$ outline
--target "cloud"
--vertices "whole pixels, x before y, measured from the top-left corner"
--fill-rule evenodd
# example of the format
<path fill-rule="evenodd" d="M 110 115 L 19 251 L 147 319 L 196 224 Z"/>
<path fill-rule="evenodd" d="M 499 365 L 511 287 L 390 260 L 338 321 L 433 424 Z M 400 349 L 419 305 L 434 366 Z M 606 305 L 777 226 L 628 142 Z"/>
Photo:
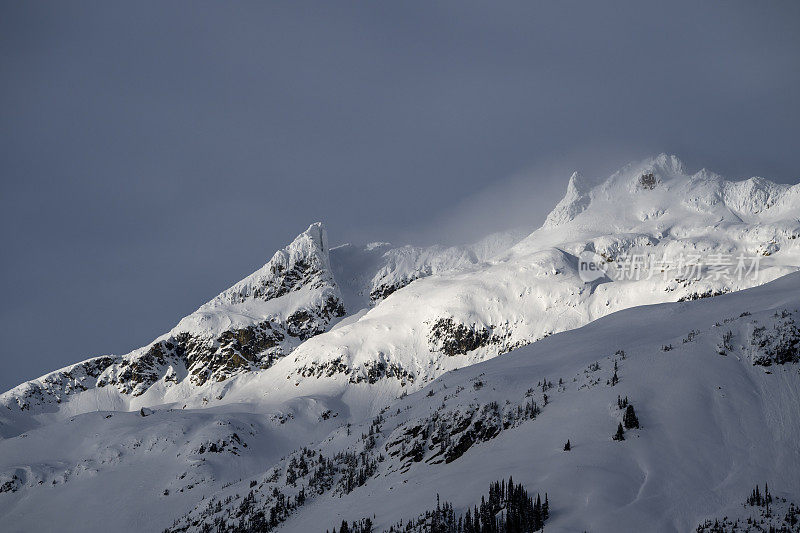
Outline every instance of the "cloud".
<path fill-rule="evenodd" d="M 538 228 L 565 193 L 569 178 L 575 170 L 586 176 L 606 177 L 628 162 L 654 155 L 640 150 L 598 144 L 597 146 L 585 147 L 549 157 L 545 157 L 521 170 L 501 179 L 487 179 L 485 184 L 451 205 L 444 205 L 432 220 L 400 229 L 394 232 L 394 238 L 399 242 L 425 245 L 437 243 L 442 244 L 462 244 L 471 243 L 491 233 L 509 230 L 533 231 Z"/>

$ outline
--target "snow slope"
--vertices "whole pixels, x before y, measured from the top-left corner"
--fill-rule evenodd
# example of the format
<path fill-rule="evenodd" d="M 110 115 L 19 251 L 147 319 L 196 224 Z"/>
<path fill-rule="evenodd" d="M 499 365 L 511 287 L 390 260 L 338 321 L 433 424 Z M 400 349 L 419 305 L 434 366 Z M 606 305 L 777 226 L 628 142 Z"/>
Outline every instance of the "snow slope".
<path fill-rule="evenodd" d="M 270 511 L 274 488 L 291 497 L 304 487 L 307 503 L 288 515 L 283 531 L 321 531 L 348 520 L 374 515 L 380 528 L 411 518 L 431 507 L 437 493 L 460 509 L 476 502 L 490 481 L 510 475 L 531 489 L 549 494 L 552 512 L 548 531 L 687 531 L 707 518 L 734 513 L 756 483 L 768 482 L 774 494 L 800 501 L 800 413 L 797 409 L 800 392 L 800 274 L 796 273 L 757 288 L 709 299 L 629 309 L 479 364 L 448 373 L 414 394 L 387 401 L 378 414 L 357 421 L 322 388 L 296 399 L 282 414 L 293 422 L 248 403 L 206 408 L 85 413 L 0 441 L 0 507 L 5 531 L 54 530 L 68 531 L 159 530 L 186 513 L 178 528 L 237 512 L 252 489 L 251 509 Z M 642 428 L 627 431 L 623 443 L 610 440 L 622 415 L 616 397 L 627 397 L 635 408 Z M 319 454 L 333 461 L 333 470 L 314 486 L 310 478 L 318 468 Z M 346 484 L 353 456 L 357 465 L 371 465 L 360 484 Z M 304 454 L 308 472 L 296 467 L 294 485 L 287 483 L 288 467 Z M 220 501 L 219 512 L 202 515 L 208 506 Z M 616 362 L 618 383 L 610 385 Z M 573 451 L 561 451 L 568 438 Z M 794 359 L 776 363 L 780 354 Z"/>
<path fill-rule="evenodd" d="M 394 401 L 372 419 L 333 432 L 328 438 L 295 452 L 269 470 L 214 494 L 176 524 L 176 530 L 195 529 L 204 522 L 215 527 L 244 525 L 276 504 L 275 489 L 291 499 L 303 488 L 307 501 L 288 513 L 280 531 L 321 531 L 363 517 L 373 517 L 378 531 L 434 507 L 437 493 L 461 511 L 478 501 L 490 482 L 511 475 L 531 490 L 549 494 L 552 518 L 545 529 L 552 531 L 688 531 L 710 518 L 736 514 L 754 486 L 767 482 L 775 495 L 800 502 L 800 410 L 800 274 L 794 273 L 761 287 L 711 299 L 644 307 L 623 311 L 491 360 L 444 375 L 420 391 Z M 634 405 L 641 428 L 627 430 L 623 442 L 611 440 L 624 411 L 618 407 L 618 396 Z M 348 482 L 348 472 L 367 471 L 362 481 Z M 321 468 L 320 454 L 334 465 Z M 528 411 L 534 403 L 541 411 L 531 416 Z M 569 438 L 572 451 L 562 451 Z"/>

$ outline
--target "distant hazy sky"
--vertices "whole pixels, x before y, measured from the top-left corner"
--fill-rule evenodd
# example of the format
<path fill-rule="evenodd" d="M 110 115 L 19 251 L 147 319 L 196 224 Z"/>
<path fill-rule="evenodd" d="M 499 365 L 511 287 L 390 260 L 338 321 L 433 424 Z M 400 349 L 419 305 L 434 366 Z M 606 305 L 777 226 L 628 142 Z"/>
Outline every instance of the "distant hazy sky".
<path fill-rule="evenodd" d="M 781 182 L 796 182 L 800 169 L 800 2 L 553 2 L 89 2 L 5 2 L 0 3 L 0 205 L 3 299 L 0 310 L 0 390 L 92 355 L 124 352 L 149 342 L 209 298 L 258 267 L 313 220 L 326 222 L 332 244 L 353 240 L 463 240 L 510 224 L 536 226 L 564 190 L 570 170 L 604 174 L 629 160 L 663 152 L 678 154 L 690 168 L 707 167 L 730 177 L 764 176 Z"/>

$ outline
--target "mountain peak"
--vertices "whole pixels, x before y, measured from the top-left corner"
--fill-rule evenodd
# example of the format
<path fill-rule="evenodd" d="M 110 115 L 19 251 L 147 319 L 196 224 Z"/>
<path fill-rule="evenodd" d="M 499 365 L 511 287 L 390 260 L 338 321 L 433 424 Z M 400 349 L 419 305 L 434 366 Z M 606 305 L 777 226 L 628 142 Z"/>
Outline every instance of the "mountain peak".
<path fill-rule="evenodd" d="M 583 177 L 579 172 L 575 171 L 569 179 L 565 195 L 562 199 L 550 213 L 545 222 L 544 227 L 550 227 L 557 226 L 574 218 L 589 206 L 590 200 L 589 193 L 596 184 L 591 181 Z"/>
<path fill-rule="evenodd" d="M 295 238 L 290 247 L 296 243 L 307 242 L 314 247 L 319 248 L 320 252 L 327 254 L 328 247 L 327 232 L 323 222 L 314 222 L 302 233 Z"/>
<path fill-rule="evenodd" d="M 565 195 L 548 216 L 544 226 L 551 229 L 580 218 L 585 226 L 597 226 L 601 218 L 606 223 L 615 219 L 615 227 L 632 227 L 641 222 L 659 219 L 682 223 L 691 218 L 701 226 L 723 219 L 742 222 L 742 217 L 781 217 L 797 206 L 800 187 L 776 184 L 763 178 L 752 178 L 741 181 L 729 181 L 719 175 L 705 169 L 690 175 L 678 156 L 663 153 L 654 157 L 628 164 L 605 179 L 586 179 L 576 172 L 570 177 Z"/>
<path fill-rule="evenodd" d="M 664 153 L 662 153 L 651 159 L 651 163 L 652 169 L 663 172 L 667 174 L 678 174 L 685 175 L 685 168 L 683 163 L 677 156 Z"/>
<path fill-rule="evenodd" d="M 283 249 L 276 252 L 264 266 L 220 294 L 203 307 L 214 307 L 220 304 L 237 304 L 253 299 L 266 301 L 297 290 L 306 285 L 320 287 L 326 284 L 334 285 L 334 281 L 330 268 L 329 249 L 326 229 L 321 222 L 314 222 Z"/>

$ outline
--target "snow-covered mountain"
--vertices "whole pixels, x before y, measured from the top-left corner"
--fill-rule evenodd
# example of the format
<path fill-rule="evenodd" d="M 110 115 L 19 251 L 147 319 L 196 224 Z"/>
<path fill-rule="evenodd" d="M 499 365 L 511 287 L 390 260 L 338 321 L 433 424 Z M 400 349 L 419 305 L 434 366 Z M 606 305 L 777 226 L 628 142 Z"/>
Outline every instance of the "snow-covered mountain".
<path fill-rule="evenodd" d="M 393 247 L 387 243 L 375 243 L 360 247 L 347 244 L 330 250 L 323 224 L 315 223 L 255 272 L 221 293 L 150 344 L 122 356 L 106 355 L 86 360 L 25 383 L 0 397 L 0 402 L 13 412 L 8 418 L 0 413 L 0 437 L 16 434 L 52 413 L 68 415 L 96 409 L 135 410 L 142 406 L 173 402 L 206 403 L 220 399 L 230 387 L 229 377 L 269 368 L 308 339 L 326 331 L 349 312 L 348 320 L 355 320 L 362 311 L 416 279 L 474 264 L 520 240 L 524 236 L 514 232 L 492 235 L 471 246 Z"/>
<path fill-rule="evenodd" d="M 301 531 L 338 527 L 332 495 L 361 510 L 344 517 L 352 521 L 380 508 L 382 528 L 425 508 L 436 490 L 461 509 L 509 471 L 536 491 L 552 479 L 553 524 L 564 529 L 609 530 L 627 504 L 633 525 L 653 516 L 663 530 L 692 528 L 704 514 L 684 498 L 667 505 L 657 503 L 659 491 L 689 490 L 693 476 L 675 479 L 651 459 L 657 451 L 675 459 L 687 451 L 669 435 L 675 431 L 697 444 L 686 431 L 707 427 L 721 431 L 707 440 L 735 461 L 744 461 L 739 451 L 763 444 L 748 432 L 732 438 L 721 425 L 754 412 L 745 398 L 763 400 L 772 383 L 779 404 L 764 422 L 749 422 L 762 431 L 786 431 L 772 446 L 788 465 L 800 466 L 796 450 L 783 441 L 799 436 L 797 414 L 783 415 L 797 395 L 795 308 L 800 300 L 800 240 L 800 186 L 779 185 L 758 177 L 734 183 L 705 170 L 689 175 L 676 157 L 664 155 L 625 167 L 605 180 L 571 176 L 565 196 L 537 231 L 499 233 L 467 246 L 397 247 L 384 243 L 330 247 L 324 227 L 316 222 L 254 273 L 224 291 L 149 344 L 126 355 L 104 355 L 58 370 L 0 395 L 0 515 L 19 528 L 117 529 L 161 529 L 183 514 L 176 527 L 193 529 L 224 515 L 228 524 L 275 506 L 271 490 L 321 492 L 297 509 L 276 511 L 285 528 Z M 701 411 L 685 428 L 667 415 L 634 445 L 638 459 L 613 475 L 626 496 L 595 494 L 605 486 L 598 473 L 622 460 L 619 443 L 599 444 L 608 434 L 604 419 L 620 418 L 605 398 L 617 388 L 604 385 L 599 369 L 584 371 L 595 360 L 604 373 L 614 363 L 624 371 L 621 383 L 637 396 L 636 409 L 660 409 L 674 399 L 676 408 Z M 586 430 L 571 438 L 598 444 L 579 463 L 594 470 L 576 487 L 575 467 L 549 447 L 571 424 Z M 744 390 L 722 415 L 705 411 L 713 397 L 682 384 L 669 393 L 670 379 L 696 384 L 718 373 L 720 380 Z M 734 498 L 749 474 L 782 481 L 785 493 L 798 499 L 798 486 L 777 475 L 777 461 L 755 461 L 751 470 L 723 482 L 716 462 L 711 476 Z M 537 443 L 548 451 L 534 460 L 546 474 L 523 469 L 520 444 Z M 63 519 L 88 493 L 103 495 L 90 510 L 93 528 L 82 518 Z M 737 330 L 719 342 L 717 326 L 688 331 L 712 319 L 726 325 L 735 313 Z M 302 458 L 308 471 L 289 482 L 288 464 Z M 403 513 L 391 512 L 386 494 L 402 494 Z M 635 481 L 655 475 L 654 487 L 632 493 Z M 351 472 L 354 460 L 362 471 L 342 489 L 341 473 Z M 320 469 L 331 479 L 313 488 L 309 476 Z M 231 510 L 255 486 L 245 512 Z M 587 279 L 587 256 L 603 270 Z M 777 280 L 763 289 L 705 300 Z M 722 513 L 724 497 L 701 500 Z M 639 307 L 664 302 L 685 302 L 653 310 Z M 583 494 L 580 506 L 567 503 L 567 494 Z M 623 361 L 616 350 L 646 355 Z M 462 475 L 475 467 L 482 473 L 467 481 Z M 550 392 L 549 382 L 555 375 L 565 380 Z M 632 307 L 638 308 L 595 323 L 601 317 Z M 499 451 L 509 456 L 505 462 L 488 460 Z M 781 373 L 763 373 L 765 361 Z M 723 347 L 704 352 L 711 340 Z M 565 422 L 569 412 L 581 423 Z M 789 345 L 772 346 L 777 337 Z"/>
<path fill-rule="evenodd" d="M 344 372 L 352 382 L 394 379 L 401 388 L 434 379 L 448 370 L 471 364 L 557 332 L 577 327 L 614 311 L 639 305 L 694 298 L 733 291 L 762 283 L 797 269 L 800 264 L 800 222 L 800 187 L 778 185 L 759 179 L 733 183 L 704 170 L 689 176 L 675 157 L 662 156 L 622 170 L 594 186 L 573 174 L 565 197 L 548 217 L 545 226 L 492 259 L 441 275 L 424 278 L 395 293 L 355 321 L 304 343 L 274 370 L 296 380 Z M 625 256 L 657 258 L 659 264 L 633 263 L 627 276 L 608 277 L 586 284 L 580 276 L 578 257 L 585 252 L 592 252 L 617 266 Z M 735 274 L 739 257 L 749 266 L 758 261 L 758 271 L 725 276 L 717 264 L 701 263 L 715 257 L 730 263 L 730 274 Z M 690 272 L 685 264 L 694 262 L 699 267 Z"/>
<path fill-rule="evenodd" d="M 491 482 L 511 476 L 537 493 L 548 494 L 551 515 L 547 531 L 687 531 L 714 518 L 759 516 L 759 509 L 744 504 L 754 486 L 768 484 L 775 495 L 800 504 L 800 409 L 800 273 L 791 274 L 764 286 L 717 298 L 626 310 L 483 363 L 446 374 L 422 390 L 392 402 L 370 419 L 339 428 L 321 441 L 296 450 L 262 473 L 248 476 L 204 500 L 175 523 L 171 531 L 194 530 L 205 524 L 220 532 L 259 526 L 274 518 L 287 531 L 317 531 L 369 517 L 380 531 L 401 522 L 413 523 L 423 511 L 436 508 L 437 494 L 462 512 L 479 501 Z M 766 523 L 783 526 L 788 505 Z M 612 438 L 624 423 L 622 441 Z"/>

